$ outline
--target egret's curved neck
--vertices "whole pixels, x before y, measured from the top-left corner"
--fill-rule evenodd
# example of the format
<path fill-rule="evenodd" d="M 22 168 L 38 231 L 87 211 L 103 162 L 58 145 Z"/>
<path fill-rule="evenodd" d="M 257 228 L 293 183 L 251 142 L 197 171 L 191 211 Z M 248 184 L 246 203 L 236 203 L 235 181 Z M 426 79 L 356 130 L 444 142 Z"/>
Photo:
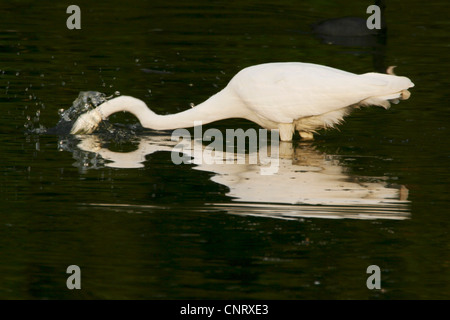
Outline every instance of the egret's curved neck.
<path fill-rule="evenodd" d="M 159 115 L 150 110 L 144 102 L 136 98 L 128 96 L 121 96 L 110 100 L 104 103 L 97 108 L 104 119 L 115 113 L 121 111 L 126 111 L 135 115 L 138 119 L 143 127 L 158 130 L 170 130 L 180 128 L 194 127 L 194 122 L 199 121 L 204 124 L 224 119 L 238 117 L 246 117 L 246 108 L 238 98 L 237 98 L 227 87 L 204 102 L 188 110 L 179 113 L 167 115 Z"/>

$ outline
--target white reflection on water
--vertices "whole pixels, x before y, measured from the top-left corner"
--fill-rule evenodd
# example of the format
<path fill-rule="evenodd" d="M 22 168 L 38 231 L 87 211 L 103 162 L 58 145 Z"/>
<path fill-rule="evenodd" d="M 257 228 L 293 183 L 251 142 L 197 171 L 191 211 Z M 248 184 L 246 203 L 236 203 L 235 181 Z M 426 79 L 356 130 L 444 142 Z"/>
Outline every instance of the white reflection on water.
<path fill-rule="evenodd" d="M 205 156 L 225 159 L 243 156 L 227 152 L 206 153 L 200 154 L 192 152 L 194 145 L 202 142 L 193 142 L 191 150 L 184 150 L 186 156 L 193 157 L 191 162 L 196 165 L 193 169 L 216 173 L 211 180 L 226 186 L 231 190 L 226 194 L 234 199 L 230 203 L 210 203 L 200 210 L 216 209 L 234 214 L 263 216 L 276 218 L 295 219 L 306 217 L 372 219 L 409 219 L 408 190 L 403 186 L 390 186 L 385 178 L 355 176 L 346 173 L 346 168 L 340 164 L 339 156 L 328 155 L 318 151 L 310 144 L 300 145 L 294 149 L 292 143 L 280 143 L 280 158 L 278 172 L 271 175 L 261 175 L 261 164 L 231 164 L 227 163 L 219 164 L 210 159 L 206 161 L 200 158 Z M 137 149 L 131 152 L 116 152 L 103 147 L 100 139 L 96 135 L 76 136 L 80 141 L 78 148 L 87 152 L 92 152 L 102 157 L 105 161 L 104 166 L 119 168 L 136 168 L 143 167 L 147 155 L 160 151 L 172 152 L 175 143 L 169 135 L 147 136 L 140 137 Z M 266 156 L 270 151 L 260 149 Z"/>

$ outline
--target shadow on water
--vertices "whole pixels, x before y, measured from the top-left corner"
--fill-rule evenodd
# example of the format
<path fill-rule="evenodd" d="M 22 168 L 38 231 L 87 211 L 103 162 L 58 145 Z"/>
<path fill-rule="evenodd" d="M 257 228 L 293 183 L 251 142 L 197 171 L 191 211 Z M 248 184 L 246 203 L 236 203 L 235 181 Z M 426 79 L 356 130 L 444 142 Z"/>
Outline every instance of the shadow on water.
<path fill-rule="evenodd" d="M 382 73 L 386 72 L 387 67 L 385 64 L 386 56 L 387 34 L 387 29 L 385 15 L 385 2 L 382 0 L 376 0 L 375 4 L 380 10 L 380 28 L 369 29 L 367 26 L 367 20 L 369 16 L 364 17 L 356 17 L 352 16 L 326 19 L 311 25 L 312 32 L 323 44 L 334 45 L 345 47 L 352 47 L 356 49 L 355 54 L 371 54 L 373 61 L 373 66 L 375 71 Z"/>

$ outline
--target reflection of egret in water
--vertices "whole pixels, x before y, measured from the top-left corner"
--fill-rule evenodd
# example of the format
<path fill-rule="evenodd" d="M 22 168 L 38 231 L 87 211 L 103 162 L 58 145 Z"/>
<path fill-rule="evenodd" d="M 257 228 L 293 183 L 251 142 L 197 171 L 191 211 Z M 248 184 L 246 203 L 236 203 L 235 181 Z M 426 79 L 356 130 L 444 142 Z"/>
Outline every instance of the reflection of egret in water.
<path fill-rule="evenodd" d="M 409 205 L 407 199 L 407 189 L 403 186 L 390 186 L 384 178 L 367 178 L 348 174 L 340 163 L 340 156 L 327 155 L 318 151 L 310 144 L 300 144 L 294 149 L 291 143 L 281 143 L 278 172 L 271 175 L 261 175 L 261 164 L 226 164 L 218 164 L 211 160 L 207 161 L 198 157 L 212 156 L 208 153 L 198 154 L 185 150 L 187 156 L 193 156 L 192 163 L 197 165 L 192 169 L 215 173 L 211 180 L 229 188 L 228 196 L 234 198 L 231 202 L 207 204 L 206 210 L 216 209 L 235 214 L 265 216 L 288 219 L 306 217 L 376 219 L 405 219 L 409 217 Z M 140 137 L 136 150 L 127 153 L 115 152 L 103 147 L 102 142 L 96 135 L 76 137 L 81 140 L 78 145 L 78 149 L 86 153 L 92 153 L 103 159 L 102 165 L 106 167 L 123 168 L 136 168 L 143 167 L 147 155 L 159 151 L 172 152 L 176 143 L 168 135 L 146 136 Z M 238 157 L 223 151 L 223 154 L 213 154 L 217 158 Z M 258 152 L 268 153 L 261 147 Z M 192 142 L 192 149 L 199 142 Z M 134 205 L 124 205 L 129 208 Z"/>

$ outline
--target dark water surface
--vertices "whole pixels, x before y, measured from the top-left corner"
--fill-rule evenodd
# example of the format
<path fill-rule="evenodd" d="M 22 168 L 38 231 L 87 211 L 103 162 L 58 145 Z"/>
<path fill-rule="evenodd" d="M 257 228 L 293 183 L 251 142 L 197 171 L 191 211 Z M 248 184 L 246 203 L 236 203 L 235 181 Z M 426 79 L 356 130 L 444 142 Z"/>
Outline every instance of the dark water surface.
<path fill-rule="evenodd" d="M 0 165 L 0 299 L 232 299 L 450 299 L 450 177 L 449 76 L 450 65 L 449 12 L 447 1 L 386 1 L 386 34 L 355 37 L 333 37 L 314 34 L 310 26 L 323 20 L 351 16 L 367 17 L 366 9 L 370 2 L 326 1 L 223 1 L 174 3 L 166 1 L 109 1 L 103 5 L 88 1 L 76 1 L 81 9 L 81 30 L 66 29 L 66 4 L 49 1 L 14 1 L 0 3 Z M 175 165 L 171 159 L 170 133 L 142 132 L 123 140 L 98 136 L 78 137 L 26 133 L 26 128 L 51 127 L 59 120 L 58 109 L 68 109 L 81 91 L 98 91 L 112 96 L 116 91 L 143 99 L 157 113 L 176 113 L 202 101 L 225 86 L 237 71 L 253 64 L 280 61 L 299 61 L 323 64 L 360 74 L 397 64 L 396 73 L 410 77 L 415 84 L 411 98 L 387 110 L 376 108 L 355 111 L 339 129 L 322 133 L 314 142 L 294 141 L 281 161 L 278 174 L 261 176 L 258 166 L 189 164 Z M 78 265 L 82 271 L 81 290 L 67 290 L 67 266 Z M 366 268 L 377 264 L 381 270 L 381 290 L 368 290 Z M 258 129 L 256 125 L 243 120 L 226 120 L 208 127 Z M 137 120 L 128 114 L 111 116 L 111 121 L 132 125 Z"/>

